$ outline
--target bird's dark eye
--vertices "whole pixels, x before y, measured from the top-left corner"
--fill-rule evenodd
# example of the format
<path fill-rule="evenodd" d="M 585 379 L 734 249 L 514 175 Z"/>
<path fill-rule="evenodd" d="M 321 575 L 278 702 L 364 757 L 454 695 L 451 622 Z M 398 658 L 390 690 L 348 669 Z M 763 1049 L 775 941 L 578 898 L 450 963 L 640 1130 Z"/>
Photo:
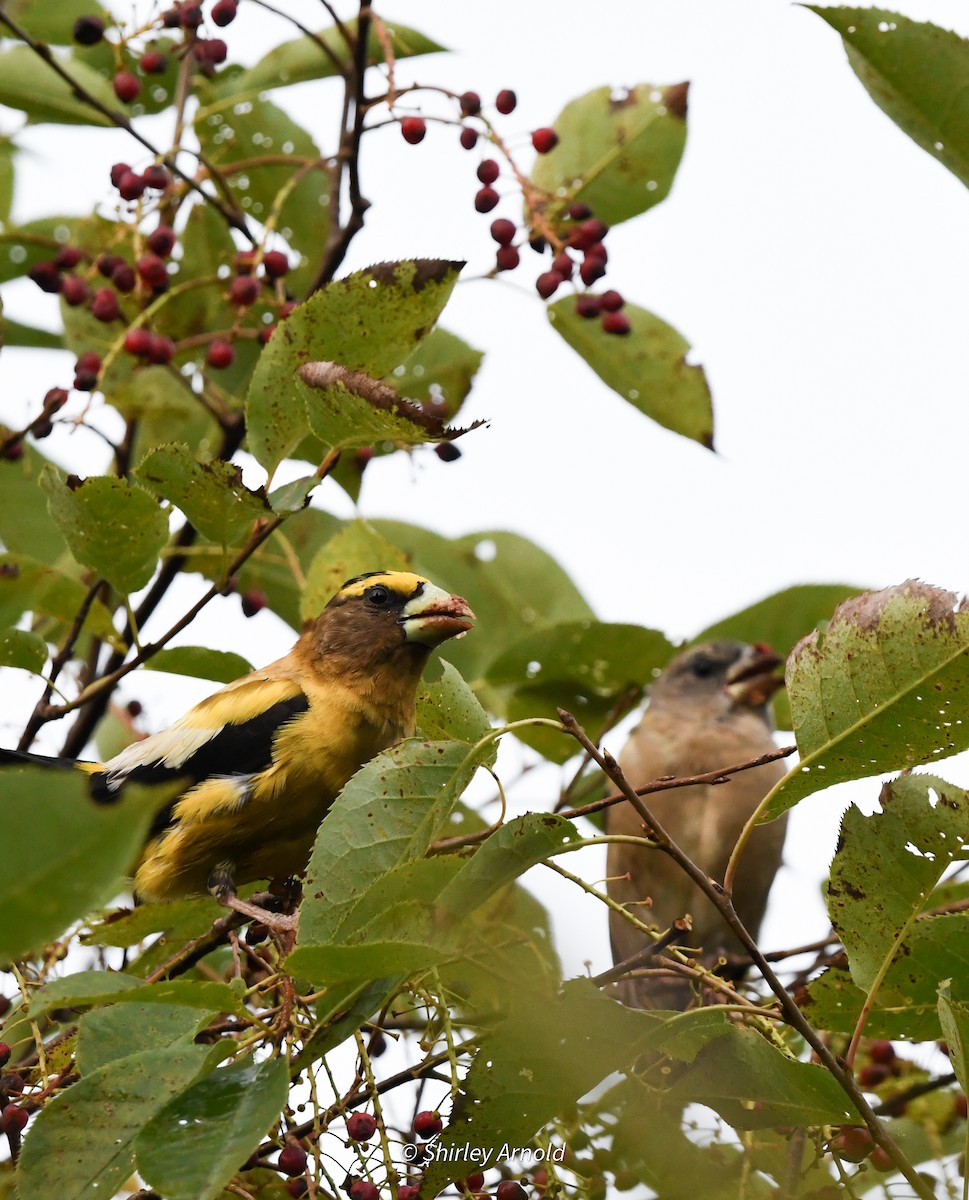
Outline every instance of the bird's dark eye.
<path fill-rule="evenodd" d="M 694 675 L 700 678 L 705 678 L 710 676 L 717 668 L 717 664 L 715 660 L 704 654 L 697 654 L 691 661 L 691 669 Z"/>
<path fill-rule="evenodd" d="M 390 589 L 382 585 L 376 585 L 366 590 L 366 597 L 369 603 L 376 607 L 385 607 L 391 600 L 393 594 Z"/>

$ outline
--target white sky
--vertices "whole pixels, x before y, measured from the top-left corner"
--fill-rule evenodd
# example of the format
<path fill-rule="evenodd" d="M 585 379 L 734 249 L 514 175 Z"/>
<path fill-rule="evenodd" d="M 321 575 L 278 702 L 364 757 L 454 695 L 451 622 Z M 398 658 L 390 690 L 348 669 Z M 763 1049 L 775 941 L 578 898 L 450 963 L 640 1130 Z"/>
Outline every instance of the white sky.
<path fill-rule="evenodd" d="M 656 427 L 607 389 L 549 328 L 531 283 L 541 261 L 526 251 L 522 270 L 498 282 L 461 284 L 441 323 L 487 353 L 464 416 L 491 422 L 461 442 L 461 461 L 442 465 L 433 454 L 380 460 L 368 468 L 359 511 L 366 516 L 393 515 L 449 534 L 503 527 L 530 536 L 562 561 L 602 619 L 655 626 L 678 639 L 792 582 L 842 582 L 881 587 L 914 575 L 961 592 L 968 585 L 962 527 L 967 429 L 965 280 L 969 277 L 969 200 L 961 183 L 917 147 L 876 108 L 848 66 L 839 38 L 818 16 L 785 0 L 612 0 L 593 6 L 498 0 L 485 10 L 440 0 L 385 9 L 455 50 L 455 54 L 398 63 L 398 83 L 414 80 L 479 91 L 487 102 L 502 86 L 516 89 L 520 107 L 502 128 L 521 131 L 522 163 L 529 162 L 528 131 L 553 120 L 566 101 L 596 86 L 691 81 L 688 145 L 672 195 L 661 207 L 609 233 L 609 284 L 677 326 L 707 370 L 715 402 L 718 455 Z M 494 248 L 486 230 L 494 216 L 519 214 L 513 195 L 486 218 L 473 212 L 477 155 L 459 150 L 455 131 L 433 126 L 423 144 L 409 148 L 392 127 L 366 140 L 362 185 L 373 206 L 346 269 L 387 258 L 426 256 L 468 258 L 470 276 L 490 267 Z M 108 168 L 133 152 L 122 133 L 61 128 L 31 131 L 16 204 L 19 217 L 83 210 L 109 198 Z M 824 932 L 815 895 L 830 854 L 841 797 L 808 800 L 799 809 L 766 938 L 775 946 Z M 0 418 L 12 424 L 36 408 L 46 388 L 69 378 L 69 360 L 6 349 L 0 357 Z M 268 614 L 244 624 L 224 605 L 201 617 L 185 640 L 242 650 L 262 662 L 285 650 L 292 635 Z M 569 967 L 608 965 L 603 913 L 577 924 L 570 899 L 556 891 Z M 302 86 L 273 95 L 330 150 L 336 84 Z M 249 62 L 277 37 L 278 21 L 244 3 L 239 20 L 221 35 Z M 171 719 L 198 693 L 160 675 L 136 691 L 154 697 L 148 714 L 154 728 Z M 969 9 L 954 0 L 908 0 L 905 14 L 969 34 Z M 10 315 L 52 319 L 53 307 L 30 285 L 15 285 L 7 297 Z M 536 775 L 519 792 L 519 802 L 543 806 L 555 785 Z M 284 2 L 314 29 L 327 23 L 313 0 Z M 10 745 L 17 710 L 0 712 L 2 740 Z M 322 499 L 342 513 L 352 510 L 329 486 Z M 19 117 L 0 109 L 0 133 L 18 128 Z M 592 855 L 581 867 L 590 879 L 603 873 Z M 46 446 L 73 454 L 74 446 L 53 439 Z M 851 794 L 877 795 L 870 783 Z"/>

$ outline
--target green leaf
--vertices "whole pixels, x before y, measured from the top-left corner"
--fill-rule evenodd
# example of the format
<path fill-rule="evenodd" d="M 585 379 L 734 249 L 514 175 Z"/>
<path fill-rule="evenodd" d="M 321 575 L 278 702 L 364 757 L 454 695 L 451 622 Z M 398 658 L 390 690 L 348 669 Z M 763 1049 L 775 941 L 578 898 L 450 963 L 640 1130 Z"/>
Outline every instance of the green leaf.
<path fill-rule="evenodd" d="M 427 848 L 445 830 L 451 810 L 479 765 L 493 760 L 495 748 L 491 743 L 471 753 L 464 742 L 422 742 L 411 738 L 382 753 L 356 773 L 334 803 L 321 826 L 307 872 L 304 899 L 301 909 L 297 947 L 286 968 L 313 977 L 317 970 L 314 948 L 327 945 L 366 889 L 393 868 L 422 858 Z"/>
<path fill-rule="evenodd" d="M 81 222 L 75 217 L 55 217 L 43 218 L 0 232 L 0 282 L 24 276 L 36 263 L 54 257 L 59 246 L 67 241 L 72 240 Z"/>
<path fill-rule="evenodd" d="M 18 147 L 10 138 L 0 138 L 0 224 L 4 225 L 9 222 L 13 199 L 15 179 L 14 160 Z M 5 344 L 21 344 L 10 340 L 8 327 L 8 322 L 4 322 L 3 331 Z"/>
<path fill-rule="evenodd" d="M 718 639 L 732 639 L 752 644 L 760 642 L 769 644 L 780 656 L 786 657 L 798 641 L 813 629 L 821 627 L 829 620 L 838 604 L 860 593 L 861 589 L 857 586 L 837 584 L 802 584 L 783 589 L 748 607 L 711 625 L 691 639 L 691 643 L 696 644 Z"/>
<path fill-rule="evenodd" d="M 64 340 L 62 335 L 17 322 L 3 316 L 0 320 L 0 346 L 15 346 L 36 349 L 64 349 Z"/>
<path fill-rule="evenodd" d="M 114 476 L 95 476 L 72 485 L 51 468 L 46 468 L 39 481 L 47 493 L 51 514 L 64 535 L 77 561 L 95 571 L 125 595 L 147 585 L 156 568 L 159 554 L 169 537 L 168 515 L 146 491 Z"/>
<path fill-rule="evenodd" d="M 233 94 L 214 103 L 201 106 L 195 120 L 195 131 L 206 158 L 221 170 L 240 210 L 264 224 L 276 212 L 275 227 L 289 245 L 303 256 L 304 267 L 289 271 L 287 285 L 293 295 L 308 291 L 318 266 L 315 251 L 326 244 L 329 225 L 329 189 L 331 179 L 327 164 L 309 133 L 285 112 L 264 98 L 254 98 L 241 103 L 233 85 Z M 232 169 L 235 163 L 243 164 L 238 171 Z"/>
<path fill-rule="evenodd" d="M 525 979 L 504 1019 L 482 1041 L 448 1125 L 435 1143 L 435 1160 L 426 1170 L 422 1191 L 434 1196 L 448 1180 L 468 1173 L 463 1147 L 525 1146 L 547 1121 L 567 1109 L 614 1071 L 629 1066 L 650 1042 L 659 1022 L 650 1014 L 629 1010 L 601 994 L 589 980 L 570 980 L 558 994 L 527 990 Z M 444 1161 L 444 1150 L 454 1157 Z"/>
<path fill-rule="evenodd" d="M 800 642 L 788 660 L 787 683 L 800 762 L 774 789 L 764 819 L 772 819 L 807 795 L 836 783 L 936 761 L 969 747 L 969 724 L 958 719 L 969 691 L 969 614 L 952 594 L 913 580 L 902 585 L 864 594 L 839 606 L 824 633 L 814 632 Z"/>
<path fill-rule="evenodd" d="M 30 671 L 35 674 L 41 673 L 48 657 L 47 643 L 37 633 L 13 628 L 0 629 L 0 666 L 14 667 Z"/>
<path fill-rule="evenodd" d="M 374 570 L 406 570 L 407 566 L 406 556 L 365 521 L 357 520 L 345 525 L 315 555 L 308 571 L 301 601 L 301 614 L 304 621 L 317 617 L 325 605 L 348 579 Z"/>
<path fill-rule="evenodd" d="M 0 52 L 0 104 L 25 112 L 32 121 L 42 123 L 77 124 L 110 127 L 112 122 L 90 105 L 76 96 L 71 86 L 42 58 L 25 45 L 16 45 Z M 110 110 L 118 110 L 118 102 L 110 85 L 102 75 L 75 58 L 60 60 L 76 83 Z"/>
<path fill-rule="evenodd" d="M 15 22 L 38 40 L 67 46 L 72 43 L 74 22 L 80 17 L 98 12 L 101 6 L 88 0 L 7 0 L 3 9 Z M 4 28 L 4 36 L 8 35 Z"/>
<path fill-rule="evenodd" d="M 283 43 L 275 47 L 254 65 L 234 78 L 231 83 L 231 96 L 236 97 L 312 80 L 332 77 L 339 73 L 339 67 L 349 63 L 349 49 L 340 30 L 332 26 L 313 37 L 304 37 Z M 387 21 L 386 29 L 394 58 L 399 59 L 441 51 L 445 48 L 409 27 Z M 368 35 L 368 63 L 373 64 L 384 62 L 384 51 L 371 25 Z M 349 21 L 347 25 L 352 34 L 356 28 L 356 21 Z"/>
<path fill-rule="evenodd" d="M 112 1004 L 83 1013 L 77 1020 L 77 1065 L 81 1075 L 87 1075 L 116 1060 L 126 1058 L 136 1051 L 162 1050 L 178 1040 L 190 1041 L 201 1027 L 208 1024 L 215 1014 L 181 1006 L 132 1002 L 124 1004 Z"/>
<path fill-rule="evenodd" d="M 554 328 L 606 384 L 638 410 L 664 427 L 713 449 L 713 414 L 710 390 L 702 367 L 688 364 L 686 359 L 690 346 L 676 330 L 654 314 L 627 303 L 622 311 L 629 317 L 631 329 L 628 335 L 618 336 L 605 332 L 599 321 L 586 319 L 577 314 L 574 297 L 568 297 L 548 306 L 548 317 Z"/>
<path fill-rule="evenodd" d="M 216 681 L 224 684 L 229 683 L 248 673 L 253 669 L 250 663 L 240 655 L 230 652 L 219 651 L 197 646 L 182 646 L 162 650 L 152 656 L 144 665 L 144 669 L 171 673 L 196 678 Z"/>
<path fill-rule="evenodd" d="M 557 707 L 572 712 L 594 740 L 601 736 L 608 718 L 616 719 L 638 702 L 642 689 L 671 657 L 674 647 L 660 632 L 630 625 L 608 624 L 585 620 L 558 625 L 535 632 L 515 643 L 486 668 L 486 681 L 496 702 L 503 705 L 508 721 L 537 717 L 556 719 Z M 575 753 L 574 743 L 557 732 L 537 728 L 517 730 L 517 735 L 554 761 L 562 762 Z"/>
<path fill-rule="evenodd" d="M 185 445 L 169 445 L 156 448 L 140 464 L 134 474 L 146 486 L 180 508 L 190 523 L 206 538 L 224 546 L 235 546 L 247 536 L 255 521 L 273 515 L 264 489 L 250 490 L 243 484 L 241 467 L 225 461 L 199 462 Z"/>
<path fill-rule="evenodd" d="M 54 617 L 69 623 L 75 619 L 86 597 L 88 589 L 75 579 L 62 572 L 21 554 L 0 555 L 0 626 L 15 625 L 25 613 L 38 613 Z M 117 645 L 117 636 L 109 611 L 102 602 L 95 600 L 91 605 L 83 627 L 88 631 Z"/>
<path fill-rule="evenodd" d="M 386 376 L 385 381 L 395 387 L 400 395 L 414 401 L 431 402 L 443 406 L 446 421 L 451 421 L 456 416 L 469 392 L 484 356 L 455 335 L 441 328 L 435 328 L 409 358 Z"/>
<path fill-rule="evenodd" d="M 848 1098 L 828 1071 L 819 1065 L 795 1061 L 784 1054 L 757 1032 L 747 1028 L 729 1028 L 701 1051 L 696 1061 L 678 1078 L 667 1094 L 669 1099 L 683 1103 L 697 1101 L 713 1109 L 736 1129 L 761 1129 L 780 1125 L 811 1126 L 857 1121 L 858 1117 Z"/>
<path fill-rule="evenodd" d="M 15 961 L 38 949 L 65 931 L 68 925 L 109 900 L 119 890 L 144 841 L 158 799 L 150 801 L 143 790 L 126 791 L 124 799 L 111 806 L 97 806 L 88 799 L 85 779 L 78 771 L 4 766 L 3 837 L 0 841 L 0 906 L 6 916 L 0 926 L 0 963 Z M 42 832 L 38 830 L 37 813 L 41 802 L 44 816 Z"/>
<path fill-rule="evenodd" d="M 323 359 L 379 379 L 403 361 L 429 332 L 445 305 L 456 280 L 461 264 L 429 260 L 378 265 L 334 282 L 313 295 L 280 325 L 259 359 L 246 403 L 247 427 L 252 454 L 271 473 L 312 428 L 306 408 L 305 388 L 298 379 L 295 371 L 305 363 Z M 314 390 L 314 432 L 330 445 L 347 435 L 346 425 L 335 412 L 331 429 L 321 391 Z M 361 397 L 351 397 L 355 414 L 370 406 Z"/>
<path fill-rule="evenodd" d="M 216 981 L 176 979 L 147 984 L 139 978 L 121 973 L 110 973 L 103 971 L 86 971 L 55 979 L 32 995 L 29 1004 L 29 1014 L 33 1020 L 52 1009 L 90 1007 L 120 1003 L 155 1004 L 203 1009 L 207 1011 L 244 1014 L 246 1009 L 230 985 Z"/>
<path fill-rule="evenodd" d="M 140 368 L 119 381 L 107 381 L 107 395 L 111 403 L 125 418 L 134 421 L 136 433 L 132 454 L 133 461 L 139 462 L 154 449 L 171 444 L 173 434 L 192 449 L 200 459 L 218 452 L 222 438 L 214 418 L 203 408 L 182 379 L 174 375 L 166 367 L 150 366 Z"/>
<path fill-rule="evenodd" d="M 633 86 L 620 95 L 608 87 L 600 87 L 570 102 L 553 122 L 560 143 L 549 153 L 538 157 L 532 175 L 532 182 L 553 198 L 553 219 L 560 217 L 569 203 L 580 201 L 590 207 L 597 218 L 612 226 L 642 213 L 667 197 L 686 144 L 686 83 L 662 89 L 646 83 Z"/>
<path fill-rule="evenodd" d="M 953 996 L 953 980 L 944 981 L 939 990 L 938 1007 L 943 1036 L 948 1048 L 948 1056 L 964 1093 L 969 1087 L 969 1005 L 962 997 L 964 993 L 964 982 L 959 980 L 955 989 L 959 995 L 959 1000 Z"/>
<path fill-rule="evenodd" d="M 256 1064 L 248 1060 L 215 1070 L 173 1099 L 147 1123 L 134 1144 L 139 1172 L 153 1188 L 170 1200 L 212 1200 L 223 1192 L 223 1188 L 255 1149 L 285 1107 L 289 1081 L 285 1058 L 275 1058 Z"/>
<path fill-rule="evenodd" d="M 430 740 L 457 740 L 474 744 L 487 734 L 491 728 L 488 716 L 469 686 L 451 664 L 444 659 L 434 658 L 425 670 L 417 702 L 417 727 L 421 737 Z"/>
<path fill-rule="evenodd" d="M 897 941 L 911 929 L 912 922 L 921 914 L 934 887 L 955 858 L 964 858 L 969 814 L 969 795 L 931 775 L 910 775 L 883 785 L 879 798 L 882 812 L 866 816 L 853 806 L 846 811 L 827 889 L 828 914 L 846 949 L 853 979 L 862 989 L 869 989 L 887 957 L 903 952 Z"/>
<path fill-rule="evenodd" d="M 846 7 L 826 8 L 807 5 L 842 36 L 849 63 L 876 104 L 920 146 L 955 174 L 964 184 L 969 185 L 969 96 L 965 82 L 969 74 L 969 42 L 955 33 L 927 22 L 917 22 L 890 10 Z"/>
<path fill-rule="evenodd" d="M 49 1102 L 38 1115 L 26 1137 L 18 1166 L 18 1191 L 23 1196 L 55 1195 L 61 1200 L 93 1200 L 114 1195 L 135 1169 L 134 1142 L 147 1123 L 174 1097 L 186 1089 L 203 1070 L 211 1049 L 182 1040 L 168 1047 L 131 1054 L 96 1069 Z"/>

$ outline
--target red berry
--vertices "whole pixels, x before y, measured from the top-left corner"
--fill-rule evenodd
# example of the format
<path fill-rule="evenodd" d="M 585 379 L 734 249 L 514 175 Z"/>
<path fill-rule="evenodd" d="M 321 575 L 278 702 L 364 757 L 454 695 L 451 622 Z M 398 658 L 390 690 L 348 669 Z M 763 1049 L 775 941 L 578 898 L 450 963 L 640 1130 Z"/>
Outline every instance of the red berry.
<path fill-rule="evenodd" d="M 435 452 L 441 461 L 447 463 L 458 460 L 461 456 L 461 452 L 459 448 L 449 441 L 435 445 Z"/>
<path fill-rule="evenodd" d="M 134 289 L 136 281 L 135 273 L 133 268 L 127 264 L 122 262 L 114 271 L 111 277 L 112 282 L 117 291 L 126 294 L 130 293 Z"/>
<path fill-rule="evenodd" d="M 28 1112 L 20 1106 L 12 1103 L 6 1105 L 0 1114 L 0 1128 L 5 1133 L 19 1135 L 28 1122 Z"/>
<path fill-rule="evenodd" d="M 308 1185 L 307 1180 L 303 1177 L 294 1177 L 287 1180 L 285 1184 L 286 1192 L 296 1200 L 298 1200 L 308 1194 Z"/>
<path fill-rule="evenodd" d="M 462 114 L 466 116 L 473 116 L 479 114 L 481 107 L 481 99 L 479 94 L 473 91 L 467 91 L 459 97 L 459 103 Z"/>
<path fill-rule="evenodd" d="M 627 316 L 621 312 L 607 312 L 602 315 L 601 324 L 604 332 L 614 335 L 628 335 L 631 330 L 631 325 Z"/>
<path fill-rule="evenodd" d="M 197 28 L 201 25 L 203 18 L 201 3 L 188 3 L 182 5 L 178 10 L 179 22 L 184 29 L 193 29 Z"/>
<path fill-rule="evenodd" d="M 73 38 L 80 45 L 90 46 L 98 44 L 103 38 L 105 27 L 104 21 L 100 17 L 92 15 L 86 15 L 78 18 L 75 22 L 73 29 Z"/>
<path fill-rule="evenodd" d="M 479 134 L 475 129 L 468 127 L 464 127 L 461 131 L 459 140 L 462 147 L 467 150 L 473 149 L 478 141 Z"/>
<path fill-rule="evenodd" d="M 586 255 L 579 269 L 580 278 L 585 285 L 589 286 L 604 275 L 606 271 L 606 266 L 602 259 L 596 256 L 590 256 Z"/>
<path fill-rule="evenodd" d="M 150 362 L 157 365 L 165 365 L 172 361 L 175 351 L 175 345 L 171 338 L 153 334 L 147 356 Z"/>
<path fill-rule="evenodd" d="M 0 1067 L 4 1067 L 9 1060 L 12 1052 L 10 1046 L 4 1042 L 0 1042 Z"/>
<path fill-rule="evenodd" d="M 105 279 L 112 279 L 117 269 L 124 265 L 124 260 L 117 255 L 109 254 L 100 254 L 96 262 L 97 270 Z"/>
<path fill-rule="evenodd" d="M 12 1001 L 6 995 L 0 994 L 0 1017 L 5 1016 L 10 1010 L 12 1006 Z"/>
<path fill-rule="evenodd" d="M 397 1190 L 397 1200 L 419 1200 L 420 1195 L 420 1191 L 419 1187 L 412 1185 L 405 1184 L 399 1186 Z"/>
<path fill-rule="evenodd" d="M 499 202 L 499 195 L 491 186 L 484 186 L 475 194 L 475 207 L 478 212 L 482 213 L 486 213 L 492 210 Z"/>
<path fill-rule="evenodd" d="M 213 6 L 210 14 L 214 24 L 219 27 L 224 27 L 230 24 L 235 18 L 237 14 L 238 4 L 238 0 L 218 0 Z"/>
<path fill-rule="evenodd" d="M 77 248 L 69 245 L 64 245 L 59 248 L 55 257 L 55 264 L 59 270 L 71 270 L 77 266 L 82 261 L 83 255 L 81 251 Z"/>
<path fill-rule="evenodd" d="M 413 1130 L 419 1137 L 427 1139 L 439 1133 L 443 1128 L 443 1121 L 438 1111 L 424 1110 L 417 1113 L 413 1122 Z"/>
<path fill-rule="evenodd" d="M 480 182 L 486 185 L 494 183 L 498 177 L 500 172 L 499 165 L 494 159 L 485 159 L 478 165 L 477 172 L 477 176 Z"/>
<path fill-rule="evenodd" d="M 102 363 L 101 356 L 95 351 L 84 351 L 78 358 L 76 362 L 76 367 L 78 368 L 94 370 L 96 372 L 100 370 Z"/>
<path fill-rule="evenodd" d="M 214 369 L 224 369 L 232 364 L 235 354 L 233 346 L 227 341 L 220 339 L 216 339 L 209 345 L 206 357 L 207 364 Z"/>
<path fill-rule="evenodd" d="M 2 449 L 2 458 L 7 461 L 15 462 L 20 460 L 24 454 L 24 447 L 22 441 L 16 441 L 8 444 Z"/>
<path fill-rule="evenodd" d="M 87 284 L 77 276 L 70 274 L 63 276 L 61 293 L 65 302 L 72 307 L 77 307 L 86 303 L 90 294 Z"/>
<path fill-rule="evenodd" d="M 547 127 L 543 127 L 534 131 L 531 136 L 532 144 L 537 153 L 542 154 L 549 153 L 558 144 L 559 138 L 554 129 Z"/>
<path fill-rule="evenodd" d="M 137 272 L 141 279 L 151 287 L 155 289 L 167 288 L 169 278 L 164 260 L 156 254 L 145 254 L 138 259 L 136 266 Z"/>
<path fill-rule="evenodd" d="M 129 164 L 122 162 L 118 162 L 113 165 L 110 170 L 110 178 L 112 185 L 116 188 L 120 186 L 120 182 L 123 176 L 132 170 Z"/>
<path fill-rule="evenodd" d="M 250 276 L 236 276 L 230 283 L 228 295 L 231 302 L 240 306 L 249 306 L 257 299 L 260 289 L 260 284 L 258 280 Z"/>
<path fill-rule="evenodd" d="M 277 327 L 274 323 L 260 330 L 258 337 L 260 344 L 264 345 L 268 344 L 274 334 Z"/>
<path fill-rule="evenodd" d="M 165 55 L 158 50 L 150 49 L 144 52 L 139 60 L 139 68 L 145 74 L 163 74 L 167 67 L 167 59 Z"/>
<path fill-rule="evenodd" d="M 44 260 L 35 264 L 28 272 L 28 277 L 43 291 L 47 293 L 59 293 L 63 283 L 62 277 L 54 261 L 50 260 Z"/>
<path fill-rule="evenodd" d="M 144 172 L 142 176 L 145 187 L 154 190 L 163 191 L 168 187 L 171 182 L 171 175 L 162 164 L 151 164 Z"/>
<path fill-rule="evenodd" d="M 50 435 L 53 429 L 53 424 L 49 418 L 39 418 L 32 423 L 30 430 L 35 439 L 43 439 Z"/>
<path fill-rule="evenodd" d="M 965 1119 L 969 1110 L 969 1104 L 965 1093 L 960 1092 L 955 1096 L 954 1110 L 957 1116 Z"/>
<path fill-rule="evenodd" d="M 244 616 L 249 617 L 253 617 L 259 612 L 267 606 L 267 599 L 264 593 L 256 589 L 252 589 L 241 595 L 241 605 Z"/>
<path fill-rule="evenodd" d="M 566 252 L 562 251 L 553 258 L 552 269 L 560 274 L 563 278 L 567 280 L 571 278 L 573 273 L 574 265 L 572 260 Z"/>
<path fill-rule="evenodd" d="M 279 319 L 283 320 L 294 312 L 298 306 L 296 301 L 288 300 L 280 304 L 278 312 Z"/>
<path fill-rule="evenodd" d="M 563 277 L 556 271 L 548 271 L 539 275 L 536 281 L 536 289 L 540 296 L 547 299 L 553 295 L 563 281 Z"/>
<path fill-rule="evenodd" d="M 117 294 L 112 288 L 101 288 L 96 291 L 92 300 L 90 308 L 91 313 L 97 320 L 107 323 L 117 320 L 121 314 Z"/>
<path fill-rule="evenodd" d="M 502 89 L 496 97 L 495 106 L 498 112 L 504 115 L 507 115 L 514 111 L 517 105 L 517 97 L 515 91 L 508 89 Z"/>
<path fill-rule="evenodd" d="M 515 246 L 507 245 L 501 245 L 496 252 L 496 266 L 499 271 L 506 271 L 516 269 L 520 263 L 520 254 L 518 250 Z"/>
<path fill-rule="evenodd" d="M 505 1179 L 498 1184 L 496 1191 L 496 1200 L 526 1200 L 527 1194 L 522 1186 L 517 1181 Z"/>
<path fill-rule="evenodd" d="M 568 206 L 567 215 L 574 220 L 584 220 L 592 217 L 592 210 L 588 205 L 581 202 L 574 202 Z"/>
<path fill-rule="evenodd" d="M 263 258 L 263 266 L 266 274 L 272 278 L 278 278 L 283 276 L 289 271 L 289 262 L 287 257 L 283 252 L 274 250 L 266 253 Z"/>
<path fill-rule="evenodd" d="M 873 1149 L 868 1160 L 873 1169 L 883 1173 L 887 1173 L 898 1170 L 888 1153 L 883 1147 L 876 1145 Z"/>
<path fill-rule="evenodd" d="M 301 1175 L 305 1170 L 307 1162 L 307 1151 L 301 1146 L 294 1143 L 288 1143 L 281 1151 L 277 1161 L 278 1169 L 289 1176 Z"/>
<path fill-rule="evenodd" d="M 150 353 L 154 335 L 142 325 L 129 330 L 125 336 L 123 345 L 126 352 L 139 357 L 146 356 Z"/>
<path fill-rule="evenodd" d="M 141 84 L 137 77 L 127 71 L 119 71 L 112 80 L 113 89 L 118 99 L 125 103 L 130 103 L 140 94 Z"/>
<path fill-rule="evenodd" d="M 176 233 L 170 226 L 160 225 L 147 236 L 146 243 L 151 252 L 162 257 L 168 257 L 176 244 Z"/>
<path fill-rule="evenodd" d="M 511 220 L 500 218 L 493 221 L 490 228 L 491 236 L 499 245 L 506 246 L 512 242 L 517 231 L 515 224 Z"/>
<path fill-rule="evenodd" d="M 421 117 L 410 116 L 402 119 L 400 125 L 402 135 L 405 141 L 410 144 L 415 145 L 422 141 L 426 133 L 426 126 L 425 122 Z"/>
<path fill-rule="evenodd" d="M 363 1179 L 356 1179 L 351 1185 L 349 1194 L 352 1200 L 379 1200 L 380 1196 L 379 1189 L 371 1181 Z"/>
<path fill-rule="evenodd" d="M 200 39 L 196 42 L 195 49 L 196 58 L 200 61 L 216 65 L 220 64 L 226 60 L 228 52 L 227 44 L 224 40 L 217 38 L 210 39 Z"/>
<path fill-rule="evenodd" d="M 599 298 L 600 305 L 603 310 L 609 312 L 615 312 L 621 309 L 625 303 L 624 297 L 617 290 L 606 290 Z"/>
<path fill-rule="evenodd" d="M 832 1139 L 829 1145 L 832 1152 L 841 1158 L 851 1162 L 861 1162 L 870 1154 L 874 1143 L 871 1134 L 867 1128 L 860 1127 L 842 1126 L 839 1133 Z"/>
<path fill-rule="evenodd" d="M 890 1077 L 891 1071 L 888 1065 L 880 1063 L 869 1063 L 861 1068 L 858 1073 L 858 1082 L 864 1089 L 869 1090 L 876 1087 Z"/>
<path fill-rule="evenodd" d="M 571 231 L 568 239 L 569 244 L 580 250 L 587 251 L 596 243 L 601 243 L 608 232 L 608 226 L 599 219 L 590 217 L 582 221 L 580 225 Z"/>
<path fill-rule="evenodd" d="M 133 201 L 139 199 L 145 191 L 146 184 L 142 175 L 129 170 L 122 175 L 117 185 L 118 191 L 122 198 L 128 201 Z"/>
<path fill-rule="evenodd" d="M 463 1180 L 456 1181 L 457 1186 L 466 1191 L 474 1192 L 479 1190 L 483 1187 L 484 1177 L 482 1173 L 478 1172 L 470 1175 Z"/>
<path fill-rule="evenodd" d="M 356 1141 L 367 1141 L 375 1134 L 377 1127 L 376 1119 L 370 1113 L 356 1112 L 349 1117 L 346 1123 L 347 1133 L 350 1139 Z"/>
<path fill-rule="evenodd" d="M 68 397 L 67 389 L 62 388 L 52 388 L 46 393 L 43 401 L 43 405 L 45 412 L 51 413 L 59 411 L 67 401 Z"/>
<path fill-rule="evenodd" d="M 888 1065 L 892 1064 L 896 1057 L 894 1046 L 890 1041 L 884 1040 L 877 1040 L 870 1043 L 868 1047 L 868 1056 L 872 1062 Z"/>

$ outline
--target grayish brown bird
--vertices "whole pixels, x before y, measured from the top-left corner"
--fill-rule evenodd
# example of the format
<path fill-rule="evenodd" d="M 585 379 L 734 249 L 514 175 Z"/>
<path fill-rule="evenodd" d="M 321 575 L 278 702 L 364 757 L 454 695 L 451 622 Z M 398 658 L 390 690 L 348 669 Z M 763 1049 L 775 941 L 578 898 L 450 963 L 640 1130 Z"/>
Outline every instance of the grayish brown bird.
<path fill-rule="evenodd" d="M 675 658 L 650 687 L 648 708 L 620 755 L 620 766 L 635 789 L 664 776 L 691 776 L 748 761 L 774 749 L 769 699 L 782 682 L 774 673 L 781 660 L 767 648 L 730 641 L 718 641 L 688 649 Z M 674 860 L 660 850 L 613 842 L 608 849 L 608 894 L 644 922 L 664 931 L 677 919 L 690 915 L 693 928 L 678 939 L 683 945 L 701 948 L 706 959 L 743 950 L 715 907 Z M 786 769 L 778 761 L 731 776 L 725 783 L 696 785 L 647 795 L 644 801 L 676 843 L 712 878 L 722 882 L 729 857 L 748 818 Z M 755 938 L 765 912 L 769 892 L 781 860 L 786 822 L 783 818 L 755 829 L 740 864 L 732 895 L 738 915 Z M 689 983 L 668 973 L 625 980 L 618 989 L 625 1002 L 644 1008 L 685 1008 L 692 997 Z M 616 913 L 610 911 L 610 932 L 614 962 L 622 962 L 650 944 L 650 938 Z M 607 810 L 607 833 L 646 837 L 641 818 L 627 802 Z M 659 958 L 649 969 L 659 969 Z"/>

